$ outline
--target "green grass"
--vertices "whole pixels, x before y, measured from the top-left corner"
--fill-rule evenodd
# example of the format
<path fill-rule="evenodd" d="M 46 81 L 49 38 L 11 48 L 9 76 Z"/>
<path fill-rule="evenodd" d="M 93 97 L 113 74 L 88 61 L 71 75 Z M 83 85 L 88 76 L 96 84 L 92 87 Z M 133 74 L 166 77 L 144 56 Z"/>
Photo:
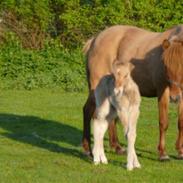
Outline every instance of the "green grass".
<path fill-rule="evenodd" d="M 9 90 L 11 91 L 1 91 L 0 96 L 0 183 L 71 183 L 87 183 L 130 182 L 183 182 L 182 169 L 183 171 L 183 161 L 176 160 L 175 142 L 177 133 L 176 112 L 176 106 L 171 106 L 170 115 L 170 123 L 167 135 L 167 150 L 172 159 L 168 162 L 162 163 L 157 160 L 158 156 L 157 153 L 158 133 L 157 104 L 156 99 L 151 99 L 143 98 L 141 109 L 141 114 L 139 120 L 136 147 L 142 169 L 136 170 L 129 172 L 123 167 L 126 162 L 126 156 L 121 156 L 117 155 L 109 148 L 108 141 L 108 136 L 105 137 L 105 144 L 106 154 L 109 161 L 109 165 L 94 166 L 91 161 L 83 155 L 81 146 L 82 128 L 82 107 L 85 101 L 87 94 L 75 93 L 65 93 L 52 90 L 18 91 Z M 118 131 L 120 142 L 126 146 L 126 142 L 122 134 L 122 128 L 119 124 Z"/>

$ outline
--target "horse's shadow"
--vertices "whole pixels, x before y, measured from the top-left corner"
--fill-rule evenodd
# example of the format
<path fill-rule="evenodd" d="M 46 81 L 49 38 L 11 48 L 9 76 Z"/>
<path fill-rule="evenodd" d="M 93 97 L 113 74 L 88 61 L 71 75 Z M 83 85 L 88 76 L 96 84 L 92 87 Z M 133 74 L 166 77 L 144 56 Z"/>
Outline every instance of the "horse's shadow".
<path fill-rule="evenodd" d="M 79 147 L 81 142 L 82 132 L 81 130 L 77 128 L 64 123 L 50 120 L 46 120 L 38 117 L 32 116 L 25 116 L 10 114 L 0 114 L 0 126 L 3 130 L 0 133 L 0 138 L 3 137 L 9 138 L 23 143 L 29 144 L 33 146 L 37 147 L 53 152 L 62 153 L 69 156 L 74 156 L 85 161 L 89 162 L 92 160 L 85 156 Z M 141 155 L 145 153 L 149 154 L 153 154 L 152 152 L 137 148 L 138 156 L 144 158 L 152 160 L 157 161 L 157 159 L 144 156 L 145 155 Z M 114 163 L 116 162 L 110 161 L 114 164 L 118 165 L 120 164 Z M 108 141 L 108 138 L 104 139 Z"/>
<path fill-rule="evenodd" d="M 82 133 L 79 129 L 61 122 L 46 120 L 38 117 L 32 116 L 25 116 L 10 114 L 0 114 L 0 126 L 3 130 L 4 131 L 0 133 L 1 138 L 2 136 L 21 142 L 33 145 L 34 146 L 45 149 L 52 152 L 58 152 L 63 153 L 67 155 L 74 156 L 81 158 L 81 157 L 85 159 L 83 154 L 77 147 L 80 145 Z M 61 143 L 67 144 L 66 146 Z"/>

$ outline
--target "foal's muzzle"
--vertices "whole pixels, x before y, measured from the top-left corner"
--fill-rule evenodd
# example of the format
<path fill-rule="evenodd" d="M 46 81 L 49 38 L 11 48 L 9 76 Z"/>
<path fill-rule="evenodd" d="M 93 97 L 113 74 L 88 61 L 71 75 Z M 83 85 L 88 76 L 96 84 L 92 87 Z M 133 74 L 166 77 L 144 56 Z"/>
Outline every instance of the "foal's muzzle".
<path fill-rule="evenodd" d="M 176 95 L 174 96 L 170 96 L 170 102 L 173 103 L 179 103 L 181 99 L 181 96 L 180 95 Z"/>

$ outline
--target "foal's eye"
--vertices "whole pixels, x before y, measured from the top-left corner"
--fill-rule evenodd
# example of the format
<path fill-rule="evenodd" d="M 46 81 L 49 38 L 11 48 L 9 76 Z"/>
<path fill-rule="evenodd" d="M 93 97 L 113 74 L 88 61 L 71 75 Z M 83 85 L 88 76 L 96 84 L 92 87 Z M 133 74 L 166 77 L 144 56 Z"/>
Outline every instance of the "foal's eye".
<path fill-rule="evenodd" d="M 127 78 L 128 74 L 127 74 L 123 77 L 126 78 Z"/>
<path fill-rule="evenodd" d="M 120 77 L 121 75 L 121 73 L 119 72 L 117 72 L 117 76 Z"/>

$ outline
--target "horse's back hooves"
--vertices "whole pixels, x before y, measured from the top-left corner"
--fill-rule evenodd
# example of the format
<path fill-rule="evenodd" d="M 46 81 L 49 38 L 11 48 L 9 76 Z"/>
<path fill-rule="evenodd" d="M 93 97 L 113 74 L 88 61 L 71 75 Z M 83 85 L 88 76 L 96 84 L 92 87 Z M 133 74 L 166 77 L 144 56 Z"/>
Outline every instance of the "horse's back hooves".
<path fill-rule="evenodd" d="M 85 151 L 82 153 L 90 159 L 93 159 L 93 154 L 89 151 Z"/>
<path fill-rule="evenodd" d="M 160 156 L 159 159 L 161 162 L 170 161 L 170 157 L 167 155 L 162 155 L 164 156 Z"/>
<path fill-rule="evenodd" d="M 116 148 L 115 152 L 117 153 L 115 154 L 122 155 L 126 155 L 127 154 L 127 150 L 124 148 L 122 147 L 118 148 L 120 147 Z"/>
<path fill-rule="evenodd" d="M 178 160 L 183 160 L 183 154 L 179 154 L 177 157 Z"/>

